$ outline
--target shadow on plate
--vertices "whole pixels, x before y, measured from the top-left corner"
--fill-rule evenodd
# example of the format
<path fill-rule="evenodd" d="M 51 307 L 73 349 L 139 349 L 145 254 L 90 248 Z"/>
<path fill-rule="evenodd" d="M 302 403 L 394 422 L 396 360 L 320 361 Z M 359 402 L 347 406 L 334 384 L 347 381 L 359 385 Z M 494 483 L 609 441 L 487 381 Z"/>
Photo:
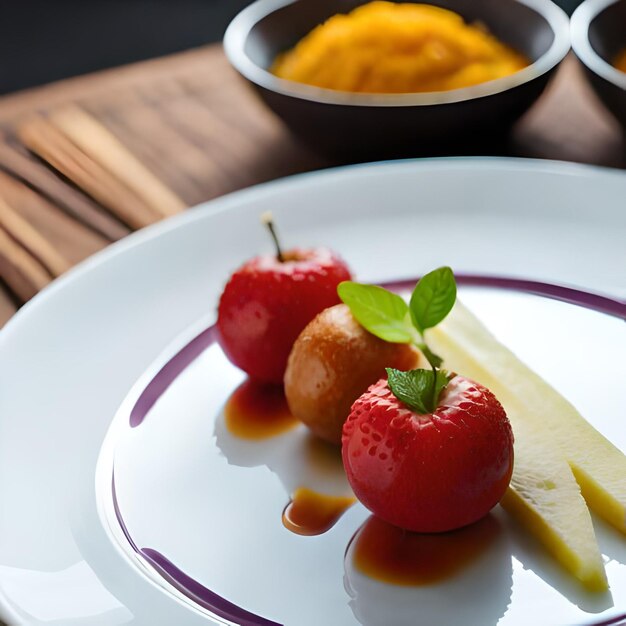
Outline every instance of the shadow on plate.
<path fill-rule="evenodd" d="M 602 554 L 606 556 L 609 562 L 614 561 L 622 565 L 626 566 L 626 543 L 624 540 L 624 535 L 603 520 L 592 515 L 594 527 L 598 536 L 600 547 Z"/>
<path fill-rule="evenodd" d="M 301 486 L 320 493 L 335 496 L 350 496 L 352 493 L 343 469 L 340 448 L 330 445 L 311 435 L 303 425 L 299 425 L 285 433 L 263 439 L 249 440 L 235 436 L 227 428 L 223 410 L 216 418 L 214 433 L 217 446 L 229 464 L 244 467 L 252 467 L 265 466 L 279 478 L 289 497 Z"/>
<path fill-rule="evenodd" d="M 506 612 L 511 600 L 513 580 L 510 547 L 500 521 L 490 514 L 477 523 L 458 531 L 443 534 L 423 535 L 403 532 L 373 517 L 369 518 L 356 534 L 347 549 L 344 562 L 344 585 L 351 599 L 350 606 L 357 620 L 365 626 L 389 626 L 389 607 L 394 606 L 393 626 L 431 626 L 435 624 L 479 624 L 483 626 L 495 626 Z M 371 569 L 377 570 L 380 578 L 397 584 L 388 584 L 371 576 Z"/>
<path fill-rule="evenodd" d="M 532 572 L 572 603 L 587 613 L 596 614 L 601 613 L 614 606 L 614 602 L 611 592 L 607 591 L 603 593 L 588 591 L 574 578 L 568 574 L 564 570 L 552 556 L 548 554 L 538 541 L 521 527 L 512 517 L 508 516 L 513 556 L 522 564 L 523 568 Z"/>

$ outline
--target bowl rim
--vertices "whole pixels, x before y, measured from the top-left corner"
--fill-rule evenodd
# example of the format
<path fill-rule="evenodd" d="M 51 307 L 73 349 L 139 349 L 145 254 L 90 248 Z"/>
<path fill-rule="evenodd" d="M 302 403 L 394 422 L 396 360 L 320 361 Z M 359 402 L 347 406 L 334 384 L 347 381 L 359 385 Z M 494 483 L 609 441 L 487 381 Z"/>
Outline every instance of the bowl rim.
<path fill-rule="evenodd" d="M 249 33 L 259 21 L 277 10 L 302 0 L 256 0 L 234 17 L 225 33 L 223 43 L 226 56 L 235 69 L 249 81 L 272 92 L 314 102 L 332 105 L 399 107 L 408 106 L 423 106 L 461 102 L 497 94 L 526 83 L 547 73 L 559 64 L 570 50 L 570 36 L 569 19 L 564 11 L 551 0 L 512 0 L 535 11 L 547 22 L 553 33 L 554 39 L 549 49 L 532 64 L 508 76 L 467 87 L 447 91 L 393 94 L 356 93 L 317 87 L 277 77 L 251 60 L 244 50 Z"/>
<path fill-rule="evenodd" d="M 573 13 L 570 23 L 570 33 L 572 48 L 578 59 L 590 70 L 597 75 L 616 86 L 626 90 L 626 74 L 614 67 L 596 52 L 589 39 L 589 28 L 593 20 L 609 7 L 623 0 L 584 0 Z"/>

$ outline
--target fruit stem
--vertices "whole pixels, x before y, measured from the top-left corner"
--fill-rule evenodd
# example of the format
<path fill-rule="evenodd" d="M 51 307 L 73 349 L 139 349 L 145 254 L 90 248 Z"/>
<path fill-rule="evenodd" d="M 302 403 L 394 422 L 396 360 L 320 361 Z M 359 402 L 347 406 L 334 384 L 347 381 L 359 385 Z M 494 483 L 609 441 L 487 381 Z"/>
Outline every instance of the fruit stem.
<path fill-rule="evenodd" d="M 283 255 L 275 229 L 273 220 L 273 216 L 271 211 L 265 211 L 261 216 L 261 221 L 268 229 L 273 240 L 276 250 L 276 256 L 279 262 L 285 262 L 285 259 Z"/>

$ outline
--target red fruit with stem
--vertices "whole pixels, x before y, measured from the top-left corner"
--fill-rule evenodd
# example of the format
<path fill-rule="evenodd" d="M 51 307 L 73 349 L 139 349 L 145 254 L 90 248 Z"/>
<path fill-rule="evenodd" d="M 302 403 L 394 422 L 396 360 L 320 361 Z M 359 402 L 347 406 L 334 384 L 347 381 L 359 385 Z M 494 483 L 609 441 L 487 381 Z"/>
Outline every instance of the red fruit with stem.
<path fill-rule="evenodd" d="M 277 254 L 255 257 L 233 273 L 220 299 L 217 325 L 220 344 L 228 358 L 251 377 L 263 382 L 281 384 L 291 348 L 301 331 L 321 311 L 338 303 L 337 285 L 351 277 L 348 267 L 337 255 L 325 248 L 280 250 L 270 220 L 266 220 L 276 243 Z"/>
<path fill-rule="evenodd" d="M 513 465 L 513 437 L 511 427 L 502 406 L 487 388 L 459 375 L 451 378 L 439 396 L 435 409 L 427 413 L 416 412 L 397 398 L 391 390 L 387 380 L 380 380 L 354 403 L 343 430 L 342 451 L 344 466 L 355 495 L 373 514 L 394 525 L 415 532 L 442 532 L 465 526 L 483 517 L 502 497 L 510 481 Z"/>

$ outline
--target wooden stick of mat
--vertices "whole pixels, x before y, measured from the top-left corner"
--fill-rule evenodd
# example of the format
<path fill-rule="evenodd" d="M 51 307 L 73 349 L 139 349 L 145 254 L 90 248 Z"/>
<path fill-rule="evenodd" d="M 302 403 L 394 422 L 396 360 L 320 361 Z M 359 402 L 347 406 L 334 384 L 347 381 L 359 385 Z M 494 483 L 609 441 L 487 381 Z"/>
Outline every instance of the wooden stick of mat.
<path fill-rule="evenodd" d="M 18 126 L 16 131 L 19 138 L 29 149 L 48 162 L 55 168 L 120 218 L 124 222 L 133 228 L 139 229 L 159 220 L 162 216 L 148 207 L 144 202 L 106 170 L 84 153 L 55 126 L 40 115 L 29 119 Z"/>
<path fill-rule="evenodd" d="M 48 241 L 5 201 L 0 196 L 0 225 L 20 244 L 46 267 L 53 276 L 59 276 L 70 268 L 68 261 L 62 257 Z"/>
<path fill-rule="evenodd" d="M 103 236 L 66 213 L 46 197 L 4 171 L 0 170 L 0 197 L 16 212 L 26 221 L 58 251 L 71 266 L 106 246 L 110 241 Z"/>
<path fill-rule="evenodd" d="M 107 170 L 136 194 L 150 207 L 164 217 L 175 215 L 185 209 L 185 203 L 177 196 L 150 171 L 104 126 L 84 110 L 76 106 L 67 106 L 50 112 L 48 119 L 88 156 Z"/>
<path fill-rule="evenodd" d="M 4 230 L 0 228 L 0 276 L 15 295 L 24 303 L 51 282 L 52 278 L 41 263 L 34 258 L 31 254 L 12 239 Z"/>
<path fill-rule="evenodd" d="M 10 143 L 9 139 L 0 132 L 0 168 L 17 178 L 49 200 L 77 220 L 111 241 L 115 241 L 129 234 L 130 230 L 80 192 L 60 179 L 55 173 L 39 162 Z"/>
<path fill-rule="evenodd" d="M 196 204 L 218 195 L 228 181 L 218 166 L 219 156 L 209 152 L 184 138 L 164 121 L 158 109 L 146 106 L 135 92 L 126 95 L 124 106 L 116 109 L 105 103 L 90 103 L 96 117 L 106 122 L 108 127 L 117 135 L 124 138 L 125 144 L 154 172 L 171 188 L 177 190 L 188 206 Z"/>

